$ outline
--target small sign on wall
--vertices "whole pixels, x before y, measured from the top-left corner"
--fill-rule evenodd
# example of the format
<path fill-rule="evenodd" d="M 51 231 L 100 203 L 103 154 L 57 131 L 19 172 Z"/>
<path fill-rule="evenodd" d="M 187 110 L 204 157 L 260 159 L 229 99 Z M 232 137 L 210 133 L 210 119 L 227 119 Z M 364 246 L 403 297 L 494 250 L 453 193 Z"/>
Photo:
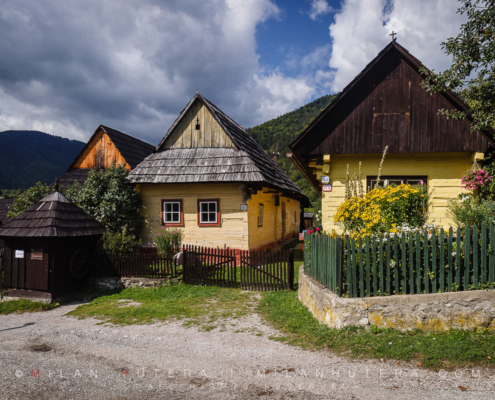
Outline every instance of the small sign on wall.
<path fill-rule="evenodd" d="M 20 259 L 24 258 L 24 250 L 15 250 L 15 258 L 19 258 Z"/>
<path fill-rule="evenodd" d="M 31 260 L 38 260 L 43 261 L 43 249 L 31 249 Z"/>
<path fill-rule="evenodd" d="M 323 185 L 322 190 L 324 192 L 331 192 L 332 190 L 332 186 L 330 185 Z"/>
<path fill-rule="evenodd" d="M 240 208 L 242 211 L 247 211 L 248 209 L 248 208 L 247 204 L 242 204 L 241 203 Z"/>
<path fill-rule="evenodd" d="M 328 176 L 322 176 L 321 179 L 321 183 L 326 184 L 330 183 L 330 177 Z"/>

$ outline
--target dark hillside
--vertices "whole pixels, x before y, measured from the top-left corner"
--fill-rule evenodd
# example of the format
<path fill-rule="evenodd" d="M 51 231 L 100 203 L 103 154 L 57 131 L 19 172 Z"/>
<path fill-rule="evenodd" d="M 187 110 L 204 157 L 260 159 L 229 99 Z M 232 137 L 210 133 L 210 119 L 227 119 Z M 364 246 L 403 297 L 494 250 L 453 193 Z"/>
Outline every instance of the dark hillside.
<path fill-rule="evenodd" d="M 286 153 L 291 151 L 288 146 L 297 136 L 302 131 L 317 117 L 324 108 L 328 106 L 336 95 L 326 95 L 300 108 L 259 125 L 246 130 L 262 147 L 266 151 L 271 155 L 273 151 L 278 151 L 280 154 L 279 162 L 282 168 L 288 175 L 306 194 L 310 199 L 314 207 L 319 207 L 320 199 L 318 195 L 315 191 L 286 156 Z"/>
<path fill-rule="evenodd" d="M 0 189 L 18 189 L 32 187 L 36 182 L 51 183 L 58 176 L 63 174 L 84 146 L 83 142 L 68 139 L 50 135 L 39 131 L 5 131 L 0 133 Z"/>

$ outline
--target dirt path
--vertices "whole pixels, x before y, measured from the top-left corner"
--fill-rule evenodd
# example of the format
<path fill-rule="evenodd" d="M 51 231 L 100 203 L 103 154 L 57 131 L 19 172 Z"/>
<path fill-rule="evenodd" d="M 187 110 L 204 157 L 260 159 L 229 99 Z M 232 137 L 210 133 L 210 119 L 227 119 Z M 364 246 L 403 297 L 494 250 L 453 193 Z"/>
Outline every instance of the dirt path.
<path fill-rule="evenodd" d="M 276 331 L 263 324 L 256 315 L 229 322 L 224 330 L 200 331 L 194 327 L 186 329 L 179 322 L 141 326 L 105 327 L 92 320 L 79 320 L 63 315 L 76 306 L 64 306 L 49 312 L 4 316 L 0 316 L 0 361 L 1 399 L 168 399 L 240 399 L 257 398 L 264 399 L 385 399 L 389 398 L 412 399 L 495 399 L 495 379 L 490 371 L 464 370 L 437 373 L 420 369 L 412 365 L 392 362 L 366 361 L 355 362 L 323 352 L 310 352 L 267 339 Z"/>

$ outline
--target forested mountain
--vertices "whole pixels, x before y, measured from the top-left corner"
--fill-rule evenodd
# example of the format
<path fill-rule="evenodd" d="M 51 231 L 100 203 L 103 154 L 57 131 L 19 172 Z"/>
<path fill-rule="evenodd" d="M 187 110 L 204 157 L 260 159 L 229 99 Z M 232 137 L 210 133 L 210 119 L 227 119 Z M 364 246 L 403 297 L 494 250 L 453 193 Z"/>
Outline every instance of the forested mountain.
<path fill-rule="evenodd" d="M 320 208 L 321 200 L 319 196 L 309 183 L 286 156 L 286 153 L 291 151 L 288 146 L 297 136 L 301 132 L 317 117 L 324 108 L 328 106 L 336 95 L 326 95 L 300 108 L 259 125 L 246 130 L 262 147 L 270 156 L 274 150 L 280 153 L 279 163 L 281 167 L 288 175 L 305 193 L 310 199 L 314 208 Z"/>
<path fill-rule="evenodd" d="M 0 189 L 16 189 L 32 187 L 38 181 L 45 183 L 52 183 L 55 178 L 62 175 L 82 149 L 85 143 L 51 135 L 37 131 L 5 131 L 0 133 Z"/>

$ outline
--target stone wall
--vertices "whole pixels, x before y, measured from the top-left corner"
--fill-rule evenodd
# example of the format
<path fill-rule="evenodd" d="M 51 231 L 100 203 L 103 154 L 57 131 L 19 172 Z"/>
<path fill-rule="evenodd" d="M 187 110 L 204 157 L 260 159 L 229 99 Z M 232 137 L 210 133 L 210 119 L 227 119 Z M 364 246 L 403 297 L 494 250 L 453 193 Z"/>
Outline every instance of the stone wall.
<path fill-rule="evenodd" d="M 168 283 L 174 284 L 179 282 L 178 280 L 173 278 L 171 279 L 159 279 L 137 278 L 128 278 L 124 277 L 120 278 L 116 277 L 114 278 L 100 278 L 95 280 L 93 284 L 97 289 L 104 290 L 109 290 L 129 288 L 139 287 L 144 288 L 150 288 L 162 286 Z"/>
<path fill-rule="evenodd" d="M 331 327 L 340 328 L 353 325 L 360 326 L 374 325 L 380 327 L 408 330 L 416 329 L 442 331 L 450 329 L 466 329 L 487 328 L 495 332 L 495 291 L 474 291 L 427 294 L 404 295 L 360 298 L 342 298 L 307 276 L 302 266 L 299 271 L 299 288 L 298 295 L 299 299 L 312 313 L 319 321 Z"/>

